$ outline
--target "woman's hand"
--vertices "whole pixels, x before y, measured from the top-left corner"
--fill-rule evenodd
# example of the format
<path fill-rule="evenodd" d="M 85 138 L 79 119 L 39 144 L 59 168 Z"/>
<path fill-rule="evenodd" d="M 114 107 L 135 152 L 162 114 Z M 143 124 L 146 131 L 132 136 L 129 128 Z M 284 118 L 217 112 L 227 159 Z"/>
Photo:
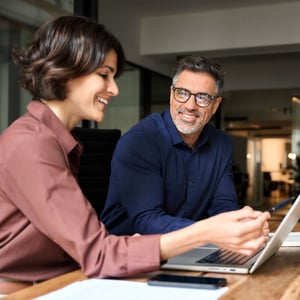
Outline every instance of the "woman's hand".
<path fill-rule="evenodd" d="M 208 221 L 211 235 L 211 240 L 210 242 L 215 244 L 222 248 L 224 248 L 247 255 L 250 255 L 264 246 L 268 240 L 269 232 L 269 226 L 267 221 L 270 217 L 269 212 L 256 211 L 247 206 L 239 210 L 223 213 L 206 220 Z"/>
<path fill-rule="evenodd" d="M 246 255 L 251 255 L 265 245 L 268 239 L 269 231 L 268 219 L 270 218 L 269 212 L 264 212 L 256 211 L 247 206 L 242 209 L 224 213 L 196 222 L 191 225 L 176 231 L 171 232 L 161 235 L 160 251 L 162 260 L 164 260 L 199 246 L 209 243 L 215 244 L 220 247 Z"/>

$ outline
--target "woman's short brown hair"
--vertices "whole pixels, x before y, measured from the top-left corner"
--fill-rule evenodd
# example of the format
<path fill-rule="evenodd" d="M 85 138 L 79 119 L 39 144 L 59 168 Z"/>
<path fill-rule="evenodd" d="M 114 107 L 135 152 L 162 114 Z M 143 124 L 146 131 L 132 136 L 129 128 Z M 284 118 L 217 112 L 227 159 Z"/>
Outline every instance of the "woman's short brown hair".
<path fill-rule="evenodd" d="M 69 80 L 94 72 L 103 62 L 106 56 L 111 50 L 115 50 L 117 57 L 117 68 L 116 77 L 120 75 L 123 70 L 125 63 L 125 58 L 123 49 L 120 43 L 113 34 L 108 31 L 104 25 L 96 23 L 84 17 L 74 16 L 63 16 L 47 22 L 38 29 L 31 44 L 26 48 L 19 50 L 15 47 L 12 51 L 12 56 L 15 62 L 19 66 L 20 72 L 20 84 L 32 94 L 34 100 L 44 99 L 51 100 L 55 99 L 60 100 L 65 99 L 67 95 L 66 84 Z"/>

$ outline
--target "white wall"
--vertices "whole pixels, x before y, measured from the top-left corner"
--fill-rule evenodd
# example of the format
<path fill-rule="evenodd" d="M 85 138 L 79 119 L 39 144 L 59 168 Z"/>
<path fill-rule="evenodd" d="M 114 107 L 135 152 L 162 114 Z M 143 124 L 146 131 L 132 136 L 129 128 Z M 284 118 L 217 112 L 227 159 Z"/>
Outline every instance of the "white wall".
<path fill-rule="evenodd" d="M 299 21 L 300 1 L 287 1 L 286 3 L 265 5 L 210 11 L 201 10 L 191 14 L 148 16 L 146 11 L 143 16 L 136 15 L 135 10 L 120 4 L 117 11 L 116 5 L 119 1 L 103 0 L 99 3 L 99 20 L 105 24 L 115 34 L 119 37 L 124 47 L 129 61 L 166 75 L 170 74 L 171 66 L 164 61 L 158 61 L 155 55 L 181 53 L 187 53 L 195 51 L 204 54 L 209 53 L 221 57 L 225 57 L 231 54 L 238 53 L 242 55 L 255 53 L 258 48 L 260 53 L 268 53 L 270 47 L 276 46 L 278 51 L 282 49 L 292 51 L 300 48 Z M 225 68 L 228 69 L 226 87 L 235 89 L 240 86 L 241 77 L 245 78 L 243 85 L 247 84 L 247 74 L 251 73 L 251 81 L 258 77 L 254 85 L 258 83 L 261 85 L 273 82 L 274 78 L 280 76 L 276 83 L 282 85 L 281 80 L 287 84 L 294 84 L 296 79 L 290 75 L 286 68 L 299 69 L 300 65 L 300 58 L 289 65 L 282 68 L 280 61 L 275 61 L 280 67 L 266 72 L 274 62 L 262 59 L 263 66 L 258 69 L 250 60 L 249 65 L 235 65 L 235 69 L 230 69 L 231 63 Z M 232 73 L 236 74 L 234 78 L 230 80 Z M 264 81 L 260 81 L 263 76 Z"/>
<path fill-rule="evenodd" d="M 297 153 L 295 154 L 300 155 L 300 98 L 298 97 L 293 97 L 292 102 L 293 113 L 292 120 L 292 152 Z"/>
<path fill-rule="evenodd" d="M 140 109 L 139 98 L 139 88 L 140 74 L 138 69 L 134 69 L 124 73 L 121 77 L 117 79 L 117 83 L 119 88 L 119 95 L 115 97 L 112 97 L 110 102 L 106 109 L 105 114 L 104 121 L 98 124 L 98 128 L 116 128 L 121 130 L 122 134 L 124 133 L 136 123 L 139 121 L 139 113 Z"/>
<path fill-rule="evenodd" d="M 145 17 L 141 19 L 141 55 L 168 53 L 177 53 L 189 51 L 201 52 L 227 50 L 260 47 L 266 47 L 276 45 L 288 45 L 300 42 L 299 27 L 299 21 L 300 1 L 287 3 L 263 5 L 222 10 L 206 11 L 199 11 L 187 14 L 181 14 L 165 16 Z"/>
<path fill-rule="evenodd" d="M 270 138 L 263 138 L 262 141 L 262 171 L 271 172 L 272 180 L 280 180 L 282 170 L 287 164 L 287 145 L 291 141 L 286 139 Z"/>

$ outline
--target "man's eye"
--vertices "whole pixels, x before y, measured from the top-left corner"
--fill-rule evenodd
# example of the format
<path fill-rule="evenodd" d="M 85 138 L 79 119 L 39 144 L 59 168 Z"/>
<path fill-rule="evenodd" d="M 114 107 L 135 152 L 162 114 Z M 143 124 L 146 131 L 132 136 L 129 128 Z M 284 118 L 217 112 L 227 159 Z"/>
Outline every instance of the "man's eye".
<path fill-rule="evenodd" d="M 184 90 L 179 90 L 179 94 L 182 96 L 186 96 L 188 93 Z"/>
<path fill-rule="evenodd" d="M 207 99 L 207 95 L 203 94 L 197 94 L 197 96 L 196 96 L 198 100 L 206 101 Z"/>

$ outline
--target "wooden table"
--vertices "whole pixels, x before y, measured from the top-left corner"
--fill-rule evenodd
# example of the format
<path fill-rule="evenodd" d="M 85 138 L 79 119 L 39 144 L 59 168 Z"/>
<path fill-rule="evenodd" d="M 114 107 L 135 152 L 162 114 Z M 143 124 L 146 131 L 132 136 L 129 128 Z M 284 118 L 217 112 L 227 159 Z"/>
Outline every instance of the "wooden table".
<path fill-rule="evenodd" d="M 252 275 L 224 274 L 194 272 L 168 271 L 177 274 L 181 274 L 211 276 L 226 277 L 228 282 L 229 291 L 224 294 L 220 299 L 223 300 L 256 300 L 265 299 L 293 300 L 300 299 L 300 247 L 281 247 L 277 254 L 264 264 Z M 33 298 L 61 288 L 75 281 L 86 279 L 82 272 L 78 270 L 22 290 L 11 294 L 3 299 L 8 300 L 24 300 Z M 131 278 L 126 278 L 126 280 L 142 281 L 146 281 L 150 274 L 146 274 Z M 167 271 L 158 271 L 164 273 Z"/>

